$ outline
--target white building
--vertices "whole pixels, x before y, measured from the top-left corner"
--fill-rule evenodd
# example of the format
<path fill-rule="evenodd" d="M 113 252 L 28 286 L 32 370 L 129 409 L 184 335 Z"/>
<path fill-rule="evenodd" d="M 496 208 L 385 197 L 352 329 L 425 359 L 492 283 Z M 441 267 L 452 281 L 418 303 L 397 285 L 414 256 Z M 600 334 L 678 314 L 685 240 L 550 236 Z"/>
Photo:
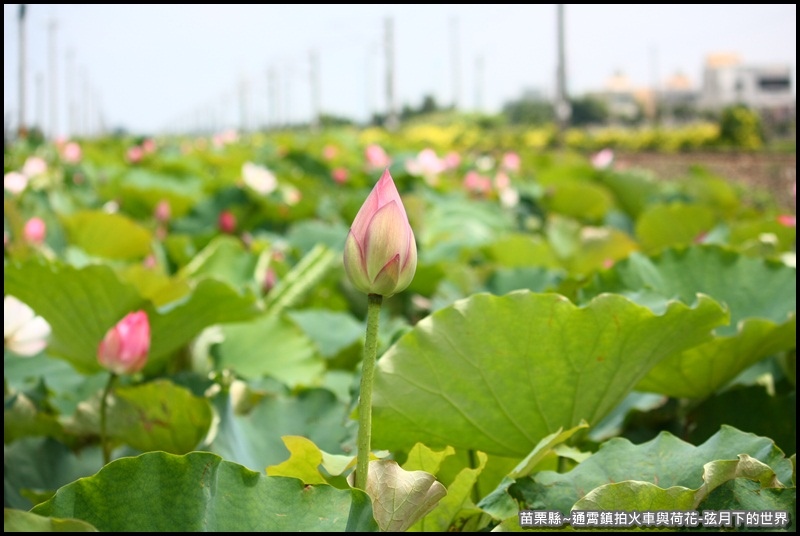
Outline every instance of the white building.
<path fill-rule="evenodd" d="M 792 93 L 791 67 L 784 65 L 752 65 L 744 64 L 737 54 L 713 54 L 708 56 L 704 66 L 698 107 L 716 112 L 727 106 L 741 104 L 771 115 L 794 112 L 795 106 L 795 98 Z"/>

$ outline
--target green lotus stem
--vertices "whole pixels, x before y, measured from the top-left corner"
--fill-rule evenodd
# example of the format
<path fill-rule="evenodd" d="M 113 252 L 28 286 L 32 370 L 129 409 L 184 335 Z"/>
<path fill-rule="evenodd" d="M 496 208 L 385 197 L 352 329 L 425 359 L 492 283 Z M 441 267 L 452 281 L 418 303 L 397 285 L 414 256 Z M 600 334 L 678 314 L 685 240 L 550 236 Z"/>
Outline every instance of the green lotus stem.
<path fill-rule="evenodd" d="M 372 394 L 377 352 L 378 325 L 383 296 L 376 294 L 368 294 L 368 304 L 366 334 L 358 410 L 359 426 L 358 431 L 357 448 L 356 487 L 366 491 L 369 459 L 371 448 Z"/>
<path fill-rule="evenodd" d="M 104 465 L 107 465 L 110 461 L 111 450 L 107 435 L 107 411 L 108 399 L 114 383 L 117 377 L 117 374 L 111 373 L 102 395 L 100 406 L 100 436 L 103 455 L 103 459 Z"/>

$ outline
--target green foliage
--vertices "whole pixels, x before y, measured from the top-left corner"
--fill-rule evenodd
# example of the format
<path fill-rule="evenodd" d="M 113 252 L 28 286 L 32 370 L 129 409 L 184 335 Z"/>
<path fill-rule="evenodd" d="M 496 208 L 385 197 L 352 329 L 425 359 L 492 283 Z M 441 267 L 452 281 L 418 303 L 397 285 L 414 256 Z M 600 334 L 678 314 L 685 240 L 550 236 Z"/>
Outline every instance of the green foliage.
<path fill-rule="evenodd" d="M 720 120 L 720 132 L 719 139 L 721 144 L 738 149 L 751 151 L 762 148 L 764 139 L 763 130 L 760 117 L 756 112 L 743 105 L 733 105 L 723 109 Z"/>
<path fill-rule="evenodd" d="M 20 299 L 50 326 L 43 348 L 28 357 L 19 341 L 36 335 L 36 322 L 6 310 L 4 366 L 4 494 L 6 531 L 375 531 L 476 532 L 520 530 L 519 510 L 771 510 L 795 516 L 796 382 L 796 232 L 793 214 L 766 193 L 757 196 L 696 166 L 677 181 L 644 169 L 625 168 L 623 157 L 597 169 L 585 156 L 600 149 L 675 151 L 753 146 L 754 117 L 731 112 L 731 128 L 709 123 L 664 127 L 569 129 L 563 151 L 547 152 L 555 137 L 551 105 L 524 99 L 506 111 L 525 127 L 504 125 L 504 116 L 461 115 L 428 99 L 398 131 L 330 126 L 312 134 L 301 129 L 218 136 L 80 140 L 82 160 L 68 163 L 48 140 L 6 145 L 5 172 L 21 171 L 28 158 L 41 158 L 48 167 L 19 192 L 5 191 L 4 293 Z M 366 297 L 349 285 L 341 265 L 348 226 L 386 164 L 365 159 L 375 144 L 384 150 L 406 205 L 420 255 L 409 289 L 384 301 L 380 316 L 372 446 L 367 490 L 353 489 Z M 152 334 L 147 366 L 139 373 L 117 377 L 106 399 L 109 464 L 100 442 L 100 401 L 110 377 L 96 359 L 98 344 L 108 329 L 134 309 L 147 312 Z M 46 221 L 47 235 L 42 244 L 25 238 L 24 223 L 34 215 Z M 247 162 L 272 173 L 265 190 L 244 180 Z M 406 166 L 426 148 L 437 154 L 424 177 Z M 472 171 L 487 179 L 486 190 L 466 190 L 463 177 Z M 148 153 L 135 165 L 123 159 L 128 148 L 148 142 Z M 218 222 L 223 210 L 235 215 L 236 227 L 223 233 Z M 154 208 L 168 200 L 170 218 L 156 218 Z"/>

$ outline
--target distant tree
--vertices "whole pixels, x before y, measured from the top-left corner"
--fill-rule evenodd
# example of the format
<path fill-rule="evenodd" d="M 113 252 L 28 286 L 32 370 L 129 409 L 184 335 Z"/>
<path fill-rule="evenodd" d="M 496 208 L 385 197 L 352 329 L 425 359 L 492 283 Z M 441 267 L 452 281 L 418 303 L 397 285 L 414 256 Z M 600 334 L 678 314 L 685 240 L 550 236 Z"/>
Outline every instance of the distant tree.
<path fill-rule="evenodd" d="M 574 98 L 570 99 L 571 111 L 570 123 L 574 126 L 584 126 L 592 124 L 602 124 L 607 122 L 609 118 L 609 113 L 607 105 L 601 100 L 595 97 L 589 96 Z"/>
<path fill-rule="evenodd" d="M 332 114 L 320 114 L 320 122 L 321 126 L 326 127 L 345 126 L 349 126 L 354 124 L 353 120 L 345 117 L 330 115 Z"/>
<path fill-rule="evenodd" d="M 554 109 L 551 103 L 541 99 L 535 98 L 524 98 L 522 99 L 505 103 L 502 109 L 502 114 L 506 116 L 509 124 L 534 125 L 541 125 L 549 123 L 553 121 L 555 117 Z"/>
<path fill-rule="evenodd" d="M 723 145 L 748 150 L 757 150 L 763 146 L 764 134 L 761 119 L 758 113 L 744 105 L 738 104 L 723 109 L 720 120 L 720 141 Z"/>

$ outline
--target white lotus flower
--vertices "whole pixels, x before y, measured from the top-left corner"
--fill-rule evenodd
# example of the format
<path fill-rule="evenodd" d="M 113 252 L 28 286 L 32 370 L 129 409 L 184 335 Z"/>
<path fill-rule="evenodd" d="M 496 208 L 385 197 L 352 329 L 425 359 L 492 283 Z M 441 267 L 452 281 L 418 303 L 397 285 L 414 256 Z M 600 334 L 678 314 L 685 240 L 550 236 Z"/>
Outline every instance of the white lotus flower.
<path fill-rule="evenodd" d="M 4 299 L 4 347 L 21 356 L 33 356 L 45 349 L 51 330 L 50 325 L 41 317 L 36 315 L 29 306 L 13 296 L 7 295 Z"/>
<path fill-rule="evenodd" d="M 278 181 L 274 174 L 266 168 L 250 162 L 246 162 L 242 168 L 242 177 L 245 183 L 256 192 L 262 195 L 267 195 L 274 191 L 278 186 Z"/>

